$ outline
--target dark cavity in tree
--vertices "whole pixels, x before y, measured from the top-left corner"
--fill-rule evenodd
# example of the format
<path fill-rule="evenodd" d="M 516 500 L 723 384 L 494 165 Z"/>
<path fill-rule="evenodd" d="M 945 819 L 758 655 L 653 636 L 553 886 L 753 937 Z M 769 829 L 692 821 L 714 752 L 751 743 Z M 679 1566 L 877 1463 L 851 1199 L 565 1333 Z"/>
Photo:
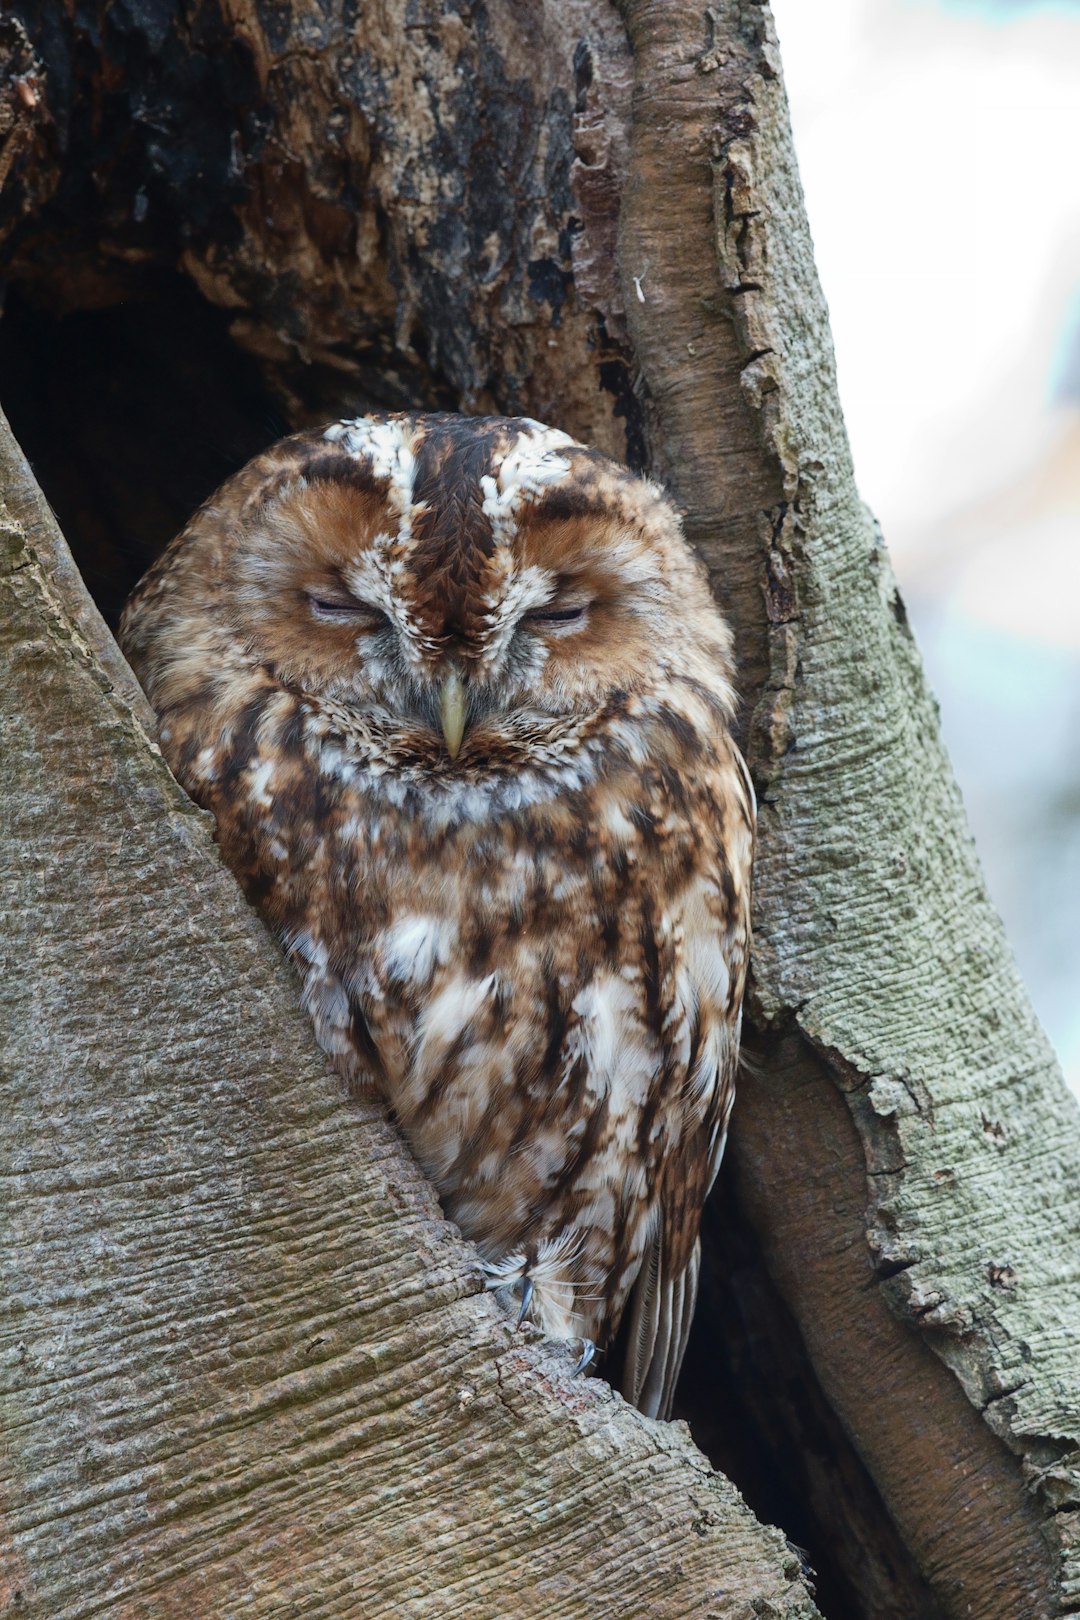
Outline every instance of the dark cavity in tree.
<path fill-rule="evenodd" d="M 58 519 L 90 591 L 110 626 L 115 626 L 126 596 L 156 555 L 224 478 L 290 427 L 254 361 L 230 341 L 226 313 L 213 309 L 180 277 L 159 276 L 148 283 L 143 294 L 111 307 L 56 316 L 27 302 L 17 291 L 9 295 L 0 329 L 0 399 Z"/>

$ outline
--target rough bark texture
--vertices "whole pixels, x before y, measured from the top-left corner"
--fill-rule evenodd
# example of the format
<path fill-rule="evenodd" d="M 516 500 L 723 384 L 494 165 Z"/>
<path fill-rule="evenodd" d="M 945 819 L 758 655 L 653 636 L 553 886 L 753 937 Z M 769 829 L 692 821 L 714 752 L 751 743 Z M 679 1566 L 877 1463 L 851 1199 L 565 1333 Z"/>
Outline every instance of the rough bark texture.
<path fill-rule="evenodd" d="M 262 400 L 284 425 L 387 402 L 527 411 L 666 478 L 737 630 L 749 752 L 761 798 L 751 1042 L 683 1403 L 703 1442 L 822 1565 L 822 1609 L 829 1615 L 1039 1617 L 1079 1610 L 1080 1122 L 1028 1007 L 982 883 L 883 546 L 855 494 L 767 9 L 755 1 L 621 0 L 459 8 L 447 0 L 378 7 L 241 0 L 176 9 L 130 0 L 122 7 L 15 7 L 0 29 L 0 247 L 11 312 L 0 326 L 0 389 L 109 615 L 153 549 L 229 468 L 199 454 L 197 421 L 226 462 L 244 460 Z M 795 1564 L 687 1446 L 507 1333 L 386 1125 L 337 1096 L 292 1009 L 294 989 L 146 740 L 146 714 L 19 466 L 7 457 L 11 611 L 4 628 L 11 951 L 3 979 L 20 1181 L 6 1240 L 10 1543 L 40 1614 L 225 1612 L 250 1588 L 262 1613 L 811 1613 Z M 177 292 L 180 272 L 224 313 L 206 318 Z"/>
<path fill-rule="evenodd" d="M 650 394 L 651 436 L 672 476 L 693 490 L 695 531 L 733 605 L 763 586 L 764 615 L 742 616 L 746 669 L 765 671 L 750 728 L 750 755 L 761 798 L 754 975 L 760 1070 L 746 1080 L 733 1145 L 749 1218 L 830 1403 L 866 1464 L 913 1559 L 946 1614 L 1039 1616 L 1076 1608 L 1080 1298 L 1080 1136 L 1076 1111 L 1019 984 L 999 922 L 989 907 L 922 673 L 879 535 L 857 498 L 835 388 L 826 314 L 814 274 L 768 11 L 751 3 L 701 8 L 655 1 L 626 6 L 638 72 L 634 153 L 621 239 L 624 273 L 648 260 L 654 295 L 629 306 L 631 336 Z M 685 246 L 697 266 L 707 236 L 717 270 L 717 315 L 686 291 Z M 755 419 L 763 451 L 744 472 L 726 446 L 739 442 L 736 376 L 743 412 Z M 735 522 L 743 489 L 762 490 L 767 466 L 776 499 Z"/>
<path fill-rule="evenodd" d="M 623 458 L 642 454 L 624 356 L 598 312 L 619 320 L 613 247 L 632 69 L 618 17 L 602 0 L 551 0 L 536 6 L 375 5 L 229 0 L 219 6 L 100 5 L 95 20 L 55 8 L 48 28 L 35 20 L 38 7 L 14 5 L 50 63 L 21 144 L 38 159 L 19 163 L 6 221 L 8 275 L 57 308 L 81 309 L 139 292 L 147 266 L 179 263 L 212 302 L 233 312 L 232 335 L 264 361 L 295 423 L 323 418 L 329 404 L 537 410 L 576 421 L 589 441 Z"/>

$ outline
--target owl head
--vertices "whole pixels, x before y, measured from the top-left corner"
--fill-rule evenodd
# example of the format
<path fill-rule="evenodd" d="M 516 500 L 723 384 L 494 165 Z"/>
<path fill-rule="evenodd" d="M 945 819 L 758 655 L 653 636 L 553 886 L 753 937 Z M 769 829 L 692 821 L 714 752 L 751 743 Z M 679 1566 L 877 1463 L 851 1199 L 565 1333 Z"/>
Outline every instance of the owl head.
<path fill-rule="evenodd" d="M 582 721 L 616 705 L 659 698 L 670 680 L 697 682 L 727 717 L 731 710 L 730 636 L 708 593 L 702 570 L 682 538 L 677 516 L 656 487 L 561 433 L 529 419 L 395 414 L 347 420 L 284 440 L 246 466 L 204 506 L 137 590 L 125 612 L 121 639 L 160 715 L 191 701 L 226 703 L 253 674 L 365 718 L 395 762 L 413 761 L 443 773 L 509 757 L 516 747 L 567 747 Z"/>

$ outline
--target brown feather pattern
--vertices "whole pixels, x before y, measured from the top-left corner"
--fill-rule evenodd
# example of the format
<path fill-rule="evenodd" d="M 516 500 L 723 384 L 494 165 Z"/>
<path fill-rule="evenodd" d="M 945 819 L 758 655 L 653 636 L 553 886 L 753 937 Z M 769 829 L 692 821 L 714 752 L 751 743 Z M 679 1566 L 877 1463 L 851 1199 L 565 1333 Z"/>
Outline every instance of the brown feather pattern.
<path fill-rule="evenodd" d="M 490 1284 L 556 1338 L 608 1345 L 632 1296 L 624 1392 L 650 1414 L 668 1411 L 696 1295 L 700 1212 L 720 1162 L 733 1096 L 747 952 L 754 795 L 732 737 L 730 638 L 670 507 L 655 488 L 559 433 L 524 419 L 399 415 L 358 419 L 283 441 L 240 471 L 196 515 L 136 590 L 122 620 L 121 640 L 159 716 L 162 749 L 183 786 L 215 815 L 221 852 L 298 963 L 318 1039 L 349 1080 L 381 1091 L 452 1217 L 478 1246 Z M 452 677 L 462 693 L 466 730 L 455 758 L 440 731 L 440 695 Z"/>

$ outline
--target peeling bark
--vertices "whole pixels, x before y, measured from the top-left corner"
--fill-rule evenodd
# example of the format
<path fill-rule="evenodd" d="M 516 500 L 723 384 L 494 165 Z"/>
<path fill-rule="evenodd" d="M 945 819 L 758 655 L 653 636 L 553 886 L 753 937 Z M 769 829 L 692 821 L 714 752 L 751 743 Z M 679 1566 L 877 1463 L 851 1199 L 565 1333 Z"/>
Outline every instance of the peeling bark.
<path fill-rule="evenodd" d="M 184 424 L 205 421 L 219 456 L 243 461 L 272 411 L 283 427 L 384 403 L 520 411 L 549 420 L 668 481 L 737 633 L 749 754 L 761 800 L 750 1046 L 682 1402 L 695 1431 L 764 1515 L 778 1516 L 819 1567 L 827 1615 L 1039 1617 L 1079 1610 L 1080 1123 L 1026 1002 L 981 879 L 883 544 L 855 493 L 767 8 L 753 0 L 561 0 L 535 6 L 218 4 L 37 10 L 25 0 L 0 27 L 0 264 L 24 339 L 0 328 L 0 390 L 108 617 L 154 546 L 223 475 Z M 796 1561 L 689 1445 L 508 1332 L 386 1123 L 340 1097 L 293 1008 L 296 991 L 147 739 L 145 709 L 16 451 L 0 454 L 7 503 L 4 641 L 9 939 L 2 983 L 12 1103 L 4 1112 L 19 1183 L 4 1241 L 9 1583 L 43 1614 L 225 1612 L 251 1591 L 255 1613 L 812 1614 Z M 125 418 L 109 388 L 126 342 L 132 380 L 152 348 L 150 383 Z M 81 343 L 78 376 L 51 376 L 38 335 L 50 329 L 60 357 Z"/>

